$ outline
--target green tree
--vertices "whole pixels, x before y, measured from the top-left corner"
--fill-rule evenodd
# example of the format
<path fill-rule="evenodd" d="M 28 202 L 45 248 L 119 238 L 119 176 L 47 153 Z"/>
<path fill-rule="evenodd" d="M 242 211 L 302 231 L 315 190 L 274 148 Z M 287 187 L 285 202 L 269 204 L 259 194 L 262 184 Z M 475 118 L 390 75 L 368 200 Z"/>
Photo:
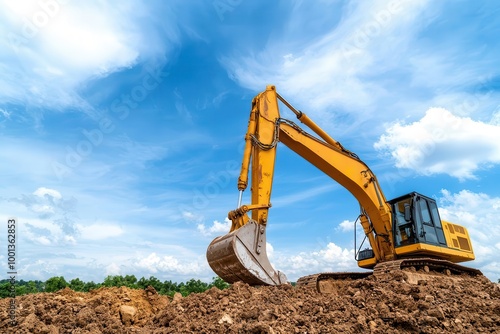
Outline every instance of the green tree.
<path fill-rule="evenodd" d="M 83 289 L 84 292 L 88 292 L 92 290 L 99 289 L 97 288 L 101 287 L 101 284 L 93 283 L 95 282 L 91 281 L 85 283 Z"/>
<path fill-rule="evenodd" d="M 210 282 L 210 287 L 215 287 L 221 290 L 226 289 L 230 287 L 230 284 L 226 283 L 223 279 L 217 276 L 218 277 L 213 277 L 213 279 L 211 283 Z"/>
<path fill-rule="evenodd" d="M 135 275 L 126 275 L 123 279 L 123 281 L 124 285 L 130 288 L 136 289 L 138 287 L 137 284 L 138 281 Z"/>
<path fill-rule="evenodd" d="M 69 286 L 72 290 L 81 292 L 84 291 L 85 287 L 85 282 L 84 282 L 78 278 L 74 278 L 76 279 L 72 279 L 69 283 Z"/>
<path fill-rule="evenodd" d="M 174 292 L 180 292 L 182 295 L 183 291 L 185 292 L 188 290 L 185 287 L 186 283 L 185 282 L 181 282 L 179 283 L 178 283 L 175 291 L 173 291 L 167 295 L 173 296 Z"/>
<path fill-rule="evenodd" d="M 148 286 L 152 286 L 157 292 L 159 292 L 163 289 L 164 285 L 159 279 L 153 276 L 150 276 L 149 280 L 143 277 L 137 282 L 137 287 L 144 289 L 148 287 Z"/>
<path fill-rule="evenodd" d="M 163 283 L 157 278 L 153 276 L 150 276 L 149 281 L 149 285 L 153 286 L 156 289 L 154 290 L 160 291 L 162 289 L 163 285 Z"/>
<path fill-rule="evenodd" d="M 26 285 L 16 285 L 16 296 L 19 296 L 27 294 L 27 292 Z"/>
<path fill-rule="evenodd" d="M 143 277 L 141 277 L 138 281 L 136 285 L 139 287 L 137 288 L 143 289 L 147 288 L 149 283 L 149 280 Z"/>
<path fill-rule="evenodd" d="M 68 286 L 68 284 L 62 275 L 58 277 L 53 277 L 48 279 L 45 283 L 45 292 L 54 292 L 62 289 Z"/>
<path fill-rule="evenodd" d="M 125 285 L 124 280 L 124 278 L 120 275 L 109 275 L 104 279 L 103 284 L 103 286 L 108 287 L 118 287 L 123 286 Z"/>
<path fill-rule="evenodd" d="M 38 288 L 35 281 L 29 281 L 26 285 L 26 293 L 31 294 L 39 292 Z"/>
<path fill-rule="evenodd" d="M 190 294 L 191 293 L 200 293 L 206 291 L 209 287 L 210 286 L 206 283 L 199 280 L 192 279 L 188 281 L 187 281 L 184 286 L 180 289 L 180 293 L 184 296 L 186 296 Z"/>
<path fill-rule="evenodd" d="M 175 292 L 179 292 L 179 287 L 177 283 L 173 282 L 170 280 L 163 282 L 163 286 L 159 292 L 160 294 L 173 296 L 173 295 Z"/>
<path fill-rule="evenodd" d="M 45 283 L 44 281 L 36 280 L 35 281 L 31 281 L 29 282 L 33 282 L 36 287 L 36 291 L 38 292 L 42 292 L 45 291 Z"/>
<path fill-rule="evenodd" d="M 44 292 L 54 292 L 62 289 L 68 287 L 75 291 L 81 291 L 86 292 L 103 287 L 119 287 L 124 286 L 135 289 L 144 289 L 151 285 L 160 294 L 172 296 L 175 292 L 179 292 L 184 296 L 194 293 L 201 293 L 213 287 L 220 289 L 225 289 L 231 286 L 219 277 L 213 277 L 212 282 L 206 283 L 200 280 L 192 279 L 186 282 L 177 283 L 170 280 L 166 280 L 162 282 L 157 278 L 153 276 L 146 278 L 142 277 L 138 281 L 135 275 L 128 275 L 124 276 L 118 275 L 109 275 L 104 279 L 103 283 L 85 282 L 78 278 L 74 278 L 68 283 L 63 276 L 53 277 L 44 282 L 36 280 L 34 281 L 27 281 L 21 280 L 17 281 L 15 287 L 17 296 L 31 293 Z M 0 280 L 0 298 L 10 297 L 12 285 L 9 280 Z"/>
<path fill-rule="evenodd" d="M 0 298 L 5 298 L 10 296 L 11 288 L 11 284 L 7 281 L 3 281 L 6 283 L 1 283 L 0 286 Z"/>

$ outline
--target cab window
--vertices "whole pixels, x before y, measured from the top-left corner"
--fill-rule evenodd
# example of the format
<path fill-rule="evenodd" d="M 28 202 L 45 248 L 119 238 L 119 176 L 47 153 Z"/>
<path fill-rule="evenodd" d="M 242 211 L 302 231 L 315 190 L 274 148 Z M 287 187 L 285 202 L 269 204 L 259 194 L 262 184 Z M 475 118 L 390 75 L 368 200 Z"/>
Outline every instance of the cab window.
<path fill-rule="evenodd" d="M 418 211 L 417 216 L 417 224 L 420 228 L 419 237 L 429 243 L 438 244 L 442 244 L 446 245 L 444 234 L 439 216 L 435 202 L 426 199 L 422 197 L 417 197 L 416 199 Z"/>
<path fill-rule="evenodd" d="M 393 204 L 394 220 L 394 225 L 395 246 L 401 246 L 408 245 L 417 242 L 416 233 L 415 234 L 414 224 L 412 220 L 408 221 L 405 220 L 405 206 L 411 206 L 411 198 L 408 198 Z"/>

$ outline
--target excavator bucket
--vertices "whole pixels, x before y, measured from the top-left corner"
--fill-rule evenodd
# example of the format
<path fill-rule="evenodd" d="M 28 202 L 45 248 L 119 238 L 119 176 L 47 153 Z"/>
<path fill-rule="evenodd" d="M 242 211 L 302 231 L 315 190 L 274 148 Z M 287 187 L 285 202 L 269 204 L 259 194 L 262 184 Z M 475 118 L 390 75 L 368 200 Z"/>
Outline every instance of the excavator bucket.
<path fill-rule="evenodd" d="M 251 285 L 277 285 L 287 283 L 287 278 L 282 272 L 274 270 L 267 256 L 266 249 L 266 226 L 260 225 L 253 221 L 250 221 L 242 227 L 226 235 L 218 237 L 212 241 L 207 250 L 207 259 L 210 266 L 214 272 L 226 282 L 231 283 L 241 281 Z"/>

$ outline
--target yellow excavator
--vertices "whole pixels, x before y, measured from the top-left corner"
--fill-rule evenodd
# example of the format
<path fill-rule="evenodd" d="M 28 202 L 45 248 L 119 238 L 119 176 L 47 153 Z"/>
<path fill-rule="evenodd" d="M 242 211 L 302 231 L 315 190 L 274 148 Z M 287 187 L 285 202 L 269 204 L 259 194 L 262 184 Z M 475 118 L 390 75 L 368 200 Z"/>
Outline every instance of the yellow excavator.
<path fill-rule="evenodd" d="M 359 201 L 360 211 L 358 218 L 370 247 L 356 249 L 355 254 L 359 267 L 374 270 L 366 272 L 340 273 L 319 273 L 300 278 L 297 285 L 315 286 L 319 289 L 320 280 L 347 278 L 361 278 L 372 274 L 379 275 L 407 268 L 411 271 L 442 272 L 448 275 L 466 273 L 472 275 L 482 274 L 479 270 L 462 266 L 457 263 L 475 259 L 468 232 L 463 226 L 441 220 L 435 200 L 415 192 L 390 200 L 386 200 L 375 175 L 359 157 L 332 138 L 305 114 L 295 108 L 276 92 L 275 87 L 271 85 L 253 99 L 245 142 L 245 147 L 238 184 L 239 196 L 237 208 L 229 212 L 228 217 L 232 223 L 229 233 L 213 240 L 207 250 L 207 258 L 210 268 L 229 284 L 240 281 L 253 285 L 276 285 L 288 283 L 285 274 L 273 268 L 266 253 L 266 235 L 277 144 L 281 142 L 348 190 Z M 298 119 L 316 134 L 312 136 L 293 122 L 280 117 L 278 100 L 294 112 Z M 249 172 L 251 172 L 251 204 L 241 205 L 243 191 L 247 188 Z"/>

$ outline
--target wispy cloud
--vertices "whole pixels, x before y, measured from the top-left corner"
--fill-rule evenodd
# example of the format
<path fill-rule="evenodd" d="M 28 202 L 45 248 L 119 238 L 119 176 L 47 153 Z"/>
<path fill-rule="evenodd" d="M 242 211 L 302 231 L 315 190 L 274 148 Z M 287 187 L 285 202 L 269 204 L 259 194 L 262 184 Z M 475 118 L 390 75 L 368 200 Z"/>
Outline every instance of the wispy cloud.
<path fill-rule="evenodd" d="M 64 235 L 74 237 L 78 232 L 76 226 L 75 227 L 74 213 L 76 205 L 76 199 L 71 197 L 69 198 L 63 198 L 58 190 L 42 187 L 34 191 L 33 194 L 24 194 L 18 198 L 13 198 L 9 199 L 10 202 L 14 202 L 25 206 L 27 210 L 36 215 L 40 219 L 48 219 L 59 228 Z M 27 227 L 30 228 L 31 224 Z"/>
<path fill-rule="evenodd" d="M 446 12 L 458 10 L 455 4 L 446 4 L 427 1 L 351 1 L 341 9 L 341 14 L 335 26 L 327 25 L 313 37 L 305 33 L 294 36 L 294 28 L 286 29 L 280 34 L 270 34 L 264 46 L 250 54 L 240 54 L 236 49 L 231 56 L 221 58 L 221 63 L 239 84 L 254 91 L 262 91 L 267 83 L 274 83 L 284 96 L 293 96 L 293 101 L 300 108 L 311 113 L 327 128 L 335 127 L 338 132 L 348 133 L 360 128 L 365 122 L 364 134 L 381 131 L 380 121 L 388 121 L 395 118 L 421 116 L 430 106 L 443 103 L 451 110 L 460 108 L 469 101 L 475 102 L 474 112 L 487 112 L 479 107 L 496 108 L 497 94 L 474 89 L 480 85 L 485 86 L 484 78 L 497 72 L 498 58 L 493 57 L 493 53 L 499 51 L 498 43 L 480 41 L 479 30 L 467 27 L 470 14 L 498 22 L 487 9 L 472 4 L 468 10 L 474 14 L 458 11 L 460 16 L 452 20 L 442 19 Z M 297 16 L 298 12 L 303 20 L 311 21 L 317 10 L 330 11 L 340 10 L 338 4 L 323 2 L 314 9 L 304 2 L 299 2 L 288 15 L 287 24 L 293 26 L 303 23 Z M 463 35 L 453 35 L 450 41 L 440 34 L 456 27 L 460 26 L 470 42 L 463 43 Z M 432 33 L 439 46 L 427 39 Z M 487 60 L 479 62 L 473 55 L 480 55 Z M 309 38 L 300 41 L 301 35 Z M 307 30 L 307 24 L 300 27 Z"/>
<path fill-rule="evenodd" d="M 0 114 L 6 119 L 10 119 L 11 114 L 12 113 L 4 109 L 0 108 Z"/>
<path fill-rule="evenodd" d="M 343 8 L 343 14 L 336 26 L 327 31 L 322 31 L 319 37 L 306 40 L 299 44 L 295 38 L 293 43 L 286 43 L 292 36 L 280 36 L 280 41 L 271 37 L 264 49 L 257 54 L 250 56 L 237 56 L 220 60 L 233 76 L 235 80 L 245 87 L 255 90 L 262 90 L 266 83 L 271 82 L 276 84 L 279 90 L 296 97 L 302 105 L 307 105 L 309 109 L 324 110 L 328 108 L 346 108 L 353 112 L 363 113 L 363 109 L 373 104 L 377 96 L 386 96 L 385 87 L 370 78 L 394 69 L 401 64 L 385 61 L 387 57 L 396 59 L 394 52 L 401 54 L 409 47 L 409 40 L 413 39 L 423 25 L 418 16 L 425 10 L 426 2 L 416 1 L 393 1 L 359 2 L 355 1 Z M 308 16 L 316 13 L 303 3 L 295 7 L 290 17 L 297 17 L 296 12 L 300 12 L 303 20 L 308 20 Z M 322 10 L 332 10 L 337 5 L 322 3 Z M 388 36 L 392 37 L 390 46 L 380 47 L 382 43 Z M 393 34 L 397 30 L 400 34 Z"/>
<path fill-rule="evenodd" d="M 90 112 L 92 108 L 79 94 L 78 89 L 88 80 L 107 76 L 112 73 L 150 59 L 161 59 L 172 43 L 176 43 L 176 24 L 171 20 L 163 20 L 164 32 L 154 29 L 152 20 L 145 19 L 152 8 L 144 5 L 138 1 L 110 5 L 104 2 L 83 3 L 54 0 L 50 2 L 27 1 L 20 5 L 10 1 L 0 1 L 0 13 L 2 30 L 6 32 L 0 39 L 3 62 L 0 66 L 3 74 L 0 80 L 0 103 L 21 103 L 35 106 L 39 108 L 50 108 L 58 110 L 69 108 L 76 108 Z M 157 43 L 152 47 L 147 47 L 145 41 L 159 40 L 164 39 L 164 43 Z"/>
<path fill-rule="evenodd" d="M 275 206 L 287 206 L 304 200 L 313 198 L 329 192 L 339 187 L 339 186 L 332 181 L 329 184 L 315 187 L 308 190 L 292 193 L 285 195 L 278 196 L 273 198 L 272 202 L 273 202 Z M 331 181 L 328 178 L 327 181 Z"/>

